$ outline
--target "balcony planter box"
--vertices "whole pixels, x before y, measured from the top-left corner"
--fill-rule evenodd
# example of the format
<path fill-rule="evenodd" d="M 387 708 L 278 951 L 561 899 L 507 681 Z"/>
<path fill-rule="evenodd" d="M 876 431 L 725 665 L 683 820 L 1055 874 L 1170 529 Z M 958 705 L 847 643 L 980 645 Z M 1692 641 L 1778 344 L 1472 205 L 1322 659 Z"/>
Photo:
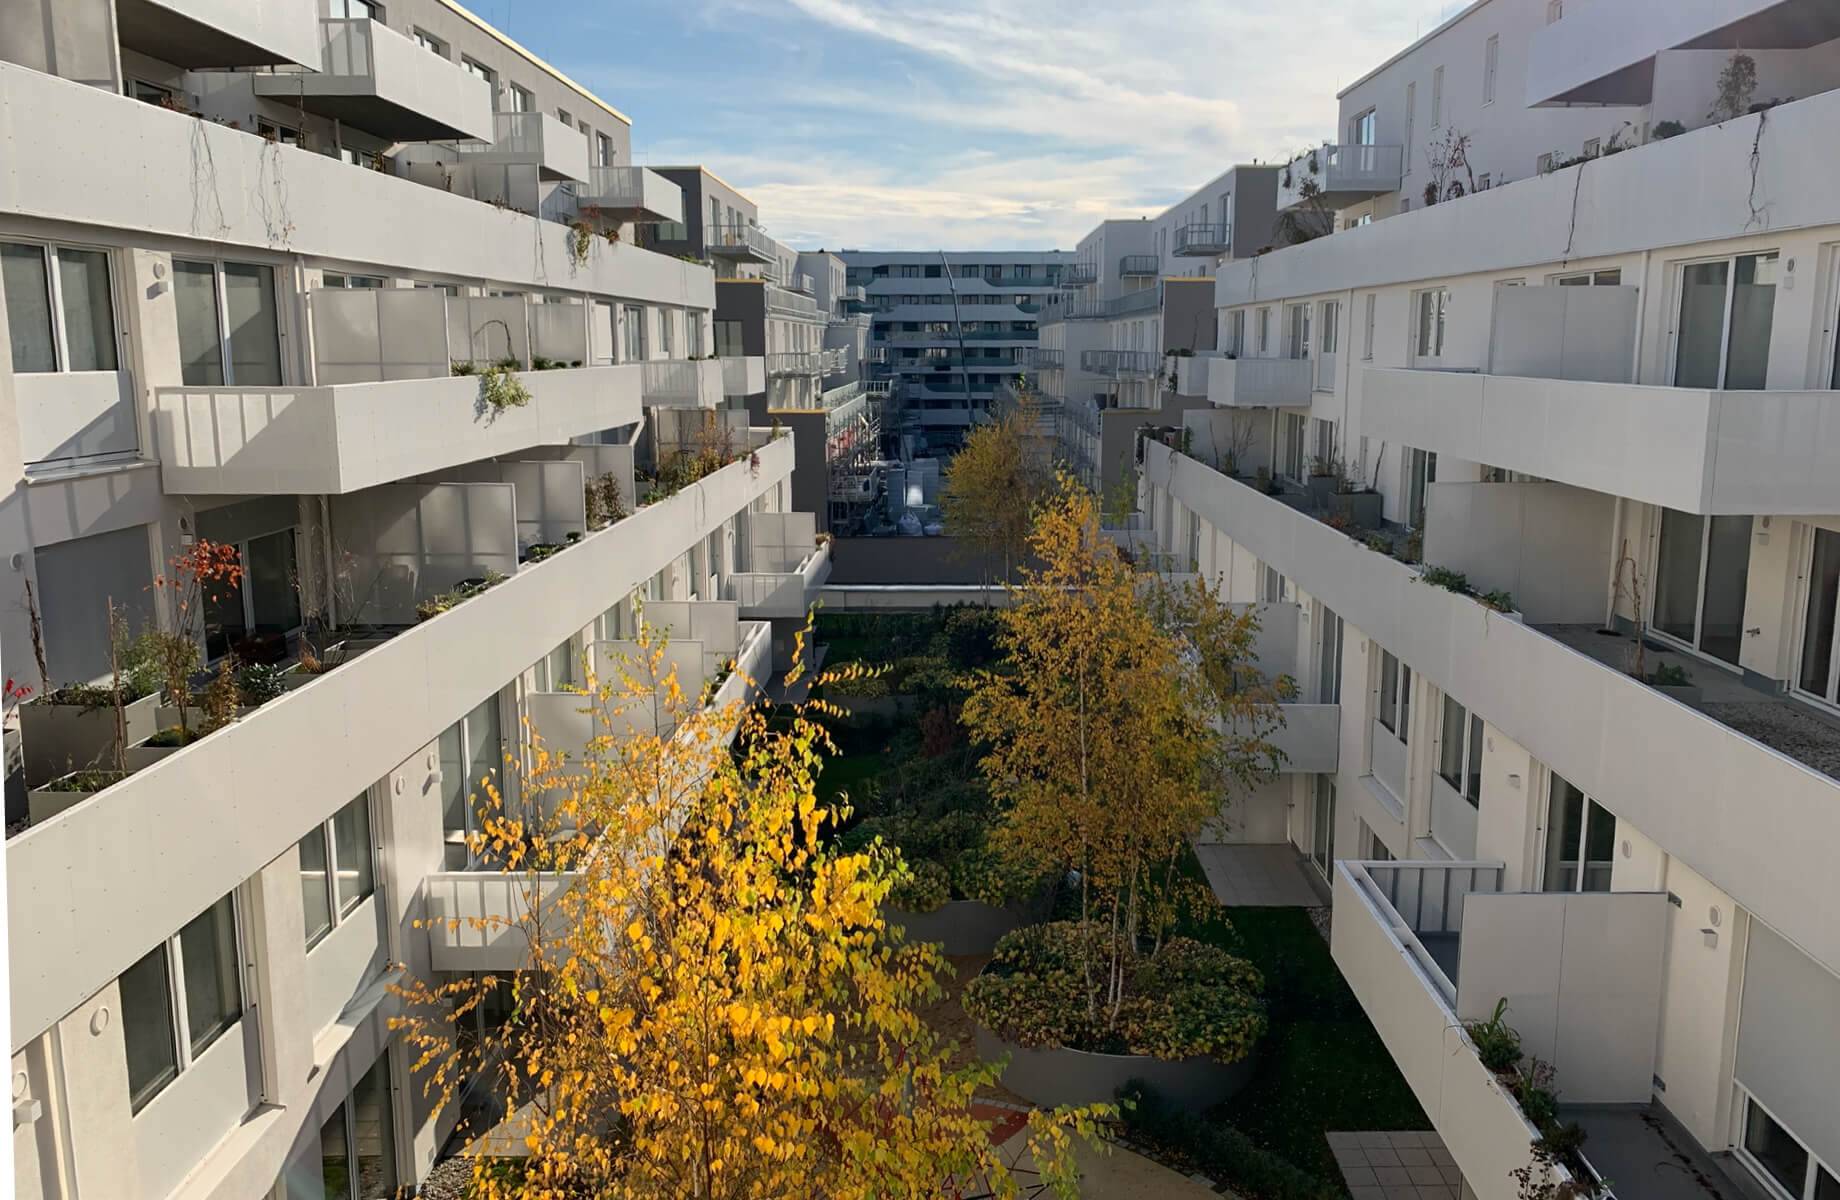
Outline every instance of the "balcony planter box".
<path fill-rule="evenodd" d="M 18 707 L 25 779 L 28 788 L 45 784 L 91 764 L 102 765 L 112 756 L 116 727 L 113 705 L 94 706 L 48 703 L 42 699 Z M 159 727 L 154 716 L 159 705 L 158 692 L 125 704 L 123 713 L 127 743 L 131 745 L 152 735 Z"/>
<path fill-rule="evenodd" d="M 1656 683 L 1651 680 L 1646 681 L 1649 687 L 1661 694 L 1689 706 L 1696 706 L 1702 698 L 1702 689 L 1698 684 L 1666 685 Z"/>
<path fill-rule="evenodd" d="M 1169 1061 L 1146 1055 L 1116 1055 L 1080 1051 L 1063 1047 L 1031 1048 L 1009 1042 L 974 1024 L 975 1041 L 979 1056 L 990 1062 L 1009 1056 L 1000 1080 L 1006 1088 L 1039 1105 L 1112 1103 L 1117 1090 L 1132 1079 L 1141 1079 L 1173 1104 L 1195 1111 L 1205 1110 L 1236 1095 L 1253 1076 L 1255 1056 L 1228 1065 L 1203 1056 Z"/>
<path fill-rule="evenodd" d="M 126 776 L 112 770 L 85 772 L 69 772 L 27 793 L 29 824 L 37 825 L 66 810 L 79 805 Z M 81 787 L 59 786 L 87 774 L 98 777 Z"/>
<path fill-rule="evenodd" d="M 1340 480 L 1335 474 L 1312 475 L 1308 478 L 1307 489 L 1317 506 L 1321 507 L 1328 503 L 1330 497 L 1336 494 L 1336 490 Z"/>
<path fill-rule="evenodd" d="M 1384 500 L 1382 493 L 1369 491 L 1348 493 L 1331 492 L 1326 500 L 1330 515 L 1344 515 L 1355 529 L 1377 529 L 1381 523 Z"/>

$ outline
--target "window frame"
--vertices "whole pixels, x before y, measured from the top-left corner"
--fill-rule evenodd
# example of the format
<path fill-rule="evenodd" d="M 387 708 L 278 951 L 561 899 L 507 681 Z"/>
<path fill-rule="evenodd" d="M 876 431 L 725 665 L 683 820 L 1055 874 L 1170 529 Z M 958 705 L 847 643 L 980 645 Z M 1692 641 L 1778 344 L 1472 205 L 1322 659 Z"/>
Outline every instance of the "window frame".
<path fill-rule="evenodd" d="M 1436 775 L 1473 808 L 1479 810 L 1483 745 L 1486 735 L 1482 719 L 1447 693 L 1442 696 L 1435 768 Z M 1458 775 L 1454 780 L 1447 770 L 1451 747 L 1449 743 L 1452 710 L 1457 714 L 1457 743 L 1455 753 Z"/>
<path fill-rule="evenodd" d="M 1437 364 L 1442 362 L 1447 341 L 1450 306 L 1450 290 L 1446 285 L 1413 291 L 1413 307 L 1411 351 L 1414 365 L 1423 362 Z M 1435 329 L 1435 337 L 1430 336 Z"/>
<path fill-rule="evenodd" d="M 411 26 L 411 39 L 417 46 L 443 59 L 448 59 L 448 43 L 420 27 Z"/>
<path fill-rule="evenodd" d="M 495 691 L 468 711 L 437 738 L 437 760 L 441 753 L 439 742 L 451 730 L 459 730 L 459 762 L 463 770 L 469 769 L 475 755 L 469 718 L 490 705 L 499 743 L 491 769 L 506 809 L 512 806 L 516 772 L 505 770 L 506 725 L 503 693 Z M 479 815 L 474 799 L 477 785 L 466 774 L 459 781 L 464 827 L 458 840 L 447 823 L 446 805 L 448 797 L 444 790 L 442 796 L 443 847 L 444 871 L 466 871 L 481 869 L 483 860 L 475 855 L 470 844 L 471 835 L 476 832 Z M 456 847 L 465 854 L 466 862 L 460 866 L 451 865 L 450 854 Z"/>
<path fill-rule="evenodd" d="M 173 260 L 175 277 L 179 264 L 208 265 L 212 272 L 214 309 L 217 322 L 216 333 L 221 383 L 184 386 L 236 388 L 240 387 L 287 386 L 291 373 L 289 369 L 289 344 L 286 332 L 286 315 L 284 311 L 281 266 L 252 258 L 199 257 L 188 255 L 174 255 Z M 234 378 L 231 344 L 231 325 L 228 309 L 228 290 L 225 285 L 226 268 L 232 266 L 257 268 L 268 272 L 275 315 L 276 357 L 280 380 L 275 384 L 241 383 Z"/>
<path fill-rule="evenodd" d="M 1379 702 L 1376 706 L 1375 721 L 1404 746 L 1410 744 L 1412 669 L 1395 655 L 1381 647 L 1378 684 Z"/>
<path fill-rule="evenodd" d="M 45 283 L 45 297 L 50 324 L 51 349 L 54 365 L 50 371 L 24 371 L 14 365 L 15 374 L 61 374 L 120 373 L 127 356 L 123 322 L 121 277 L 115 255 L 110 247 L 75 242 L 7 236 L 0 237 L 0 244 L 37 250 Z M 108 308 L 111 325 L 111 350 L 116 364 L 113 369 L 99 368 L 77 371 L 70 368 L 69 330 L 58 253 L 65 250 L 80 253 L 100 253 L 106 269 L 109 292 Z"/>
<path fill-rule="evenodd" d="M 166 1024 L 174 1067 L 171 1074 L 137 1099 L 130 1090 L 130 1116 L 137 1116 L 187 1073 L 201 1057 L 241 1025 L 251 1009 L 246 977 L 250 962 L 240 888 L 229 891 L 134 961 L 135 967 L 157 952 L 164 955 L 168 1007 Z M 192 1044 L 189 1007 L 186 995 L 184 953 L 180 938 L 193 922 L 209 913 L 227 899 L 230 905 L 236 968 L 232 976 L 236 989 L 236 1016 L 195 1048 Z M 127 1016 L 122 1016 L 125 1041 Z"/>
<path fill-rule="evenodd" d="M 1483 103 L 1484 107 L 1495 104 L 1499 72 L 1500 34 L 1490 35 L 1485 45 L 1483 84 Z"/>
<path fill-rule="evenodd" d="M 303 932 L 306 953 L 309 954 L 346 923 L 367 901 L 376 897 L 381 889 L 381 873 L 379 869 L 376 809 L 371 789 L 367 788 L 330 815 L 300 840 L 300 844 L 316 834 L 325 840 L 325 870 L 321 889 L 325 894 L 328 918 L 325 927 L 316 933 Z M 368 890 L 348 905 L 342 903 L 339 894 L 340 873 L 336 824 L 338 817 L 360 805 L 364 808 L 367 849 L 371 863 Z"/>
<path fill-rule="evenodd" d="M 1786 1123 L 1781 1120 L 1742 1082 L 1733 1081 L 1738 1093 L 1739 1109 L 1736 1120 L 1737 1130 L 1733 1142 L 1733 1153 L 1770 1196 L 1786 1200 L 1813 1200 L 1817 1197 L 1821 1172 L 1840 1182 L 1840 1167 L 1829 1163 Z M 1805 1154 L 1804 1178 L 1799 1193 L 1791 1193 L 1748 1146 L 1751 1108 L 1757 1110 L 1794 1142 Z"/>

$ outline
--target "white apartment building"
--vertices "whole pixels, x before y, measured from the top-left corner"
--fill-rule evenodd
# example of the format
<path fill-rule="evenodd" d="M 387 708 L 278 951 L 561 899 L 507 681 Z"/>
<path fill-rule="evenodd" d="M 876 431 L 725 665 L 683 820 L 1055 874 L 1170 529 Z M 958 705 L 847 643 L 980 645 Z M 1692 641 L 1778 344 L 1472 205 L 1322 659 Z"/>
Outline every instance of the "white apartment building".
<path fill-rule="evenodd" d="M 750 425 L 742 399 L 766 374 L 761 356 L 714 356 L 715 272 L 601 233 L 644 218 L 644 205 L 553 221 L 418 180 L 427 149 L 464 135 L 463 156 L 534 168 L 565 140 L 592 155 L 603 132 L 625 157 L 625 124 L 608 108 L 445 0 L 319 15 L 309 0 L 71 4 L 0 4 L 0 11 L 0 432 L 1 660 L 33 696 L 7 698 L 7 886 L 15 1194 L 23 1198 L 377 1200 L 423 1180 L 445 1147 L 456 1113 L 433 1112 L 390 1025 L 394 979 L 516 968 L 518 951 L 443 921 L 507 902 L 496 868 L 469 856 L 470 795 L 495 770 L 515 804 L 525 726 L 565 750 L 591 735 L 570 684 L 631 646 L 634 598 L 664 627 L 686 689 L 733 666 L 714 703 L 769 675 L 774 628 L 799 620 L 829 569 L 810 513 L 789 510 L 795 440 Z M 180 747 L 147 743 L 173 716 L 154 695 L 127 705 L 119 759 L 111 714 L 52 702 L 47 690 L 110 679 L 112 606 L 133 628 L 178 628 L 159 579 L 201 539 L 233 547 L 244 576 L 206 607 L 201 656 L 281 668 L 278 695 L 244 696 L 238 720 Z M 675 490 L 653 470 L 714 432 L 733 461 Z M 294 115 L 300 142 L 210 111 L 199 99 Z M 494 120 L 507 88 L 528 88 L 541 122 Z M 382 161 L 341 153 L 362 128 Z M 171 103 L 144 103 L 140 82 L 171 88 Z"/>
<path fill-rule="evenodd" d="M 1074 256 L 1063 251 L 845 251 L 840 252 L 847 268 L 846 285 L 863 288 L 863 304 L 872 312 L 870 381 L 888 383 L 889 429 L 901 437 L 904 458 L 955 449 L 968 429 L 1022 372 L 1037 338 L 1037 321 Z"/>
<path fill-rule="evenodd" d="M 1276 221 L 1277 166 L 1237 166 L 1225 172 L 1153 218 L 1106 220 L 1078 242 L 1073 263 L 1061 271 L 1061 291 L 1041 315 L 1039 347 L 1027 357 L 1037 388 L 1057 417 L 1056 439 L 1061 458 L 1078 477 L 1102 491 L 1129 477 L 1135 433 L 1139 426 L 1175 421 L 1182 410 L 1205 402 L 1177 391 L 1178 373 L 1188 357 L 1217 348 L 1212 293 L 1213 272 L 1224 261 L 1254 255 L 1288 239 Z"/>
<path fill-rule="evenodd" d="M 1840 91 L 1805 88 L 1797 99 L 1550 172 L 1516 169 L 1512 183 L 1218 269 L 1219 355 L 1196 358 L 1182 388 L 1210 405 L 1184 415 L 1184 433 L 1143 445 L 1141 506 L 1160 549 L 1264 613 L 1265 669 L 1299 681 L 1281 743 L 1292 759 L 1278 781 L 1226 816 L 1228 841 L 1294 844 L 1333 895 L 1333 955 L 1478 1198 L 1509 1200 L 1536 1131 L 1463 1030 L 1503 1001 L 1526 1052 L 1554 1065 L 1562 1115 L 1585 1128 L 1584 1163 L 1625 1200 L 1721 1194 L 1804 1200 L 1840 1191 L 1840 904 L 1829 859 L 1840 830 L 1840 362 L 1840 177 L 1826 148 L 1840 115 Z M 1834 52 L 1830 5 L 1685 3 L 1668 12 L 1599 0 L 1503 40 L 1498 62 L 1543 64 L 1525 99 L 1598 96 L 1633 102 L 1684 53 L 1703 79 L 1716 79 L 1739 45 L 1768 47 L 1774 70 L 1816 79 Z M 1439 38 L 1503 4 L 1473 7 Z"/>

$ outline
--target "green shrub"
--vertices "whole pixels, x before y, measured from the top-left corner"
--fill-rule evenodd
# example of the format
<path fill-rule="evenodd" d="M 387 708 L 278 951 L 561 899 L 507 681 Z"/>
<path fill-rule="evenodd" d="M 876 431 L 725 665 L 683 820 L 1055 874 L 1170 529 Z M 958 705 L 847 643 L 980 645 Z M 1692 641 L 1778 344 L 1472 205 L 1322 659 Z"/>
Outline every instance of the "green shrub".
<path fill-rule="evenodd" d="M 978 845 L 962 848 L 952 862 L 950 872 L 954 893 L 962 898 L 1000 907 L 1029 900 L 1043 893 L 1045 881 L 1039 867 L 985 838 Z"/>
<path fill-rule="evenodd" d="M 908 864 L 908 871 L 891 889 L 887 898 L 888 906 L 905 912 L 930 913 L 943 907 L 950 898 L 950 881 L 945 868 L 937 862 L 922 860 Z"/>
<path fill-rule="evenodd" d="M 240 702 L 244 706 L 257 707 L 279 697 L 285 690 L 283 669 L 275 664 L 246 664 L 237 671 L 236 680 Z"/>
<path fill-rule="evenodd" d="M 1211 1122 L 1171 1104 L 1140 1081 L 1132 1081 L 1119 1091 L 1121 1119 L 1131 1139 L 1168 1153 L 1223 1184 L 1245 1200 L 1340 1200 L 1342 1191 L 1253 1143 L 1246 1135 L 1231 1127 Z"/>
<path fill-rule="evenodd" d="M 1090 996 L 1086 963 L 1105 962 L 1109 931 L 1097 923 L 1055 922 L 1018 929 L 1000 939 L 990 964 L 966 989 L 963 1004 L 968 1015 L 1002 1038 L 1030 1047 L 1060 1046 L 1096 1052 L 1144 1054 L 1171 1060 L 1202 1054 L 1230 1064 L 1244 1058 L 1267 1026 L 1257 969 L 1221 949 L 1186 938 L 1170 938 L 1153 954 L 1134 956 L 1125 963 L 1125 994 L 1115 1020 L 1108 1021 L 1107 1006 Z"/>
<path fill-rule="evenodd" d="M 1506 1023 L 1507 1000 L 1500 998 L 1489 1019 L 1469 1022 L 1464 1028 L 1475 1045 L 1482 1064 L 1493 1073 L 1514 1070 L 1521 1058 L 1521 1042 L 1518 1032 Z"/>

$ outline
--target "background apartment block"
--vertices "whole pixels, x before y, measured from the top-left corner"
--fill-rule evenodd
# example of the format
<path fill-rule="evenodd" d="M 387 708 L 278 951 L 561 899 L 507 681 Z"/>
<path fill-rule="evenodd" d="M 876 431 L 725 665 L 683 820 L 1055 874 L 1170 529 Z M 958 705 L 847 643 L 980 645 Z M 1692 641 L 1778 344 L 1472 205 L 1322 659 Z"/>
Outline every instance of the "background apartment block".
<path fill-rule="evenodd" d="M 872 312 L 870 380 L 888 383 L 887 431 L 898 437 L 902 459 L 949 453 L 962 441 L 966 429 L 988 411 L 1003 389 L 1023 371 L 1028 352 L 1036 343 L 1039 314 L 1073 256 L 1065 252 L 1007 251 L 968 252 L 843 250 L 848 286 L 861 288 Z"/>
<path fill-rule="evenodd" d="M 631 644 L 635 598 L 664 626 L 687 691 L 733 664 L 713 703 L 745 696 L 829 572 L 813 513 L 791 510 L 796 435 L 752 425 L 745 400 L 768 385 L 766 353 L 717 342 L 718 270 L 637 244 L 639 230 L 701 217 L 676 183 L 630 166 L 626 119 L 457 7 L 437 0 L 375 8 L 347 0 L 327 19 L 308 1 L 0 4 L 0 323 L 1 659 L 33 691 L 110 679 L 110 606 L 136 629 L 171 621 L 154 580 L 201 538 L 234 547 L 246 574 L 211 610 L 202 655 L 281 667 L 281 694 L 182 748 L 145 744 L 163 723 L 152 697 L 129 706 L 125 773 L 94 731 L 107 717 L 11 696 L 6 736 L 14 1193 L 22 1197 L 182 1198 L 384 1196 L 426 1177 L 457 1116 L 433 1111 L 390 1025 L 396 964 L 424 978 L 516 968 L 520 950 L 445 922 L 504 900 L 498 868 L 469 852 L 470 795 L 491 772 L 520 804 L 506 761 L 533 729 L 553 748 L 583 745 L 592 732 L 569 685 Z M 735 460 L 676 491 L 643 475 L 713 441 Z M 469 1092 L 464 1107 L 491 1113 L 493 1097 Z M 526 402 L 494 406 L 513 382 Z"/>
<path fill-rule="evenodd" d="M 1141 505 L 1152 562 L 1201 573 L 1264 617 L 1264 666 L 1300 683 L 1282 739 L 1291 761 L 1278 782 L 1223 818 L 1232 844 L 1292 843 L 1334 900 L 1333 954 L 1477 1197 L 1512 1197 L 1535 1130 L 1461 1029 L 1503 1001 L 1527 1051 L 1554 1066 L 1563 1112 L 1588 1132 L 1583 1158 L 1625 1200 L 1721 1193 L 1803 1200 L 1840 1189 L 1840 1130 L 1832 1097 L 1840 1021 L 1840 949 L 1828 849 L 1840 834 L 1839 489 L 1840 204 L 1825 143 L 1840 111 L 1833 12 L 1810 4 L 1575 5 L 1478 3 L 1343 96 L 1344 117 L 1380 84 L 1417 96 L 1416 129 L 1370 139 L 1419 153 L 1436 133 L 1424 107 L 1443 65 L 1445 120 L 1463 125 L 1483 83 L 1491 188 L 1422 208 L 1409 185 L 1342 206 L 1338 233 L 1217 269 L 1218 352 L 1188 361 L 1177 392 L 1208 401 L 1144 447 Z M 1758 111 L 1708 123 L 1719 76 L 1739 48 L 1756 55 Z M 1626 120 L 1649 135 L 1615 156 L 1557 140 L 1608 136 Z M 1542 174 L 1534 148 L 1571 149 L 1584 161 Z"/>

